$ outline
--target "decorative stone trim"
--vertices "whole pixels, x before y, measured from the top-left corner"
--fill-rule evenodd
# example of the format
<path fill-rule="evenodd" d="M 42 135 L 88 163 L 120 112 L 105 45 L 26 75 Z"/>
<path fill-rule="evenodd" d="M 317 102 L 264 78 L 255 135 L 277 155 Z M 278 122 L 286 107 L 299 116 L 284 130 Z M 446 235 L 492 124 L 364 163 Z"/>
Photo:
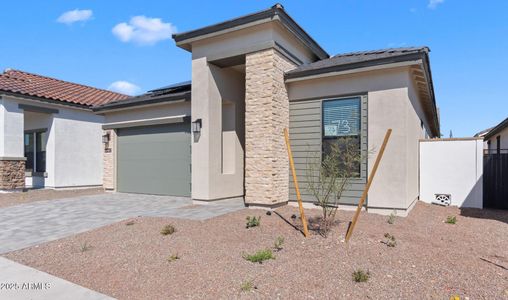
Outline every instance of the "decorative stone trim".
<path fill-rule="evenodd" d="M 110 138 L 109 142 L 103 145 L 103 185 L 104 189 L 111 190 L 115 190 L 115 183 L 116 145 L 116 140 L 117 138 L 116 131 L 112 129 L 104 130 L 103 134 L 109 134 Z"/>
<path fill-rule="evenodd" d="M 26 157 L 0 157 L 0 161 L 25 161 L 27 160 Z"/>
<path fill-rule="evenodd" d="M 283 133 L 283 129 L 289 126 L 289 102 L 287 90 L 284 81 L 284 72 L 294 68 L 295 64 L 290 61 L 282 54 L 275 49 L 269 49 L 246 55 L 246 74 L 245 143 L 246 147 L 245 156 L 245 187 L 246 191 L 245 202 L 250 205 L 275 206 L 288 201 L 289 187 L 289 166 Z"/>
<path fill-rule="evenodd" d="M 25 159 L 15 158 L 11 160 L 6 160 L 4 156 L 4 158 L 0 160 L 0 190 L 16 190 L 25 188 Z"/>

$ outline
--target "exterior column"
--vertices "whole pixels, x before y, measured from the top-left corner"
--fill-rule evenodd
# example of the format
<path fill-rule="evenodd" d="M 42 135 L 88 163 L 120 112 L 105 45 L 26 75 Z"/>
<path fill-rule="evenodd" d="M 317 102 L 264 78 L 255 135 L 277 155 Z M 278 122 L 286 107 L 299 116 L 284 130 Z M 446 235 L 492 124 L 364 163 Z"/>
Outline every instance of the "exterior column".
<path fill-rule="evenodd" d="M 25 188 L 25 163 L 26 159 L 24 156 L 24 115 L 23 110 L 19 108 L 17 103 L 0 96 L 0 190 L 15 190 Z"/>
<path fill-rule="evenodd" d="M 292 69 L 296 66 L 275 49 L 269 49 L 246 55 L 245 141 L 245 201 L 247 205 L 276 206 L 287 202 L 289 195 L 289 170 L 287 154 L 283 132 L 284 128 L 289 127 L 289 102 L 287 90 L 284 81 L 284 72 Z"/>
<path fill-rule="evenodd" d="M 109 134 L 110 139 L 108 143 L 103 144 L 103 188 L 107 190 L 115 190 L 116 186 L 115 183 L 116 173 L 115 175 L 116 165 L 116 141 L 117 139 L 116 130 L 111 129 L 107 130 L 103 130 L 103 134 Z"/>

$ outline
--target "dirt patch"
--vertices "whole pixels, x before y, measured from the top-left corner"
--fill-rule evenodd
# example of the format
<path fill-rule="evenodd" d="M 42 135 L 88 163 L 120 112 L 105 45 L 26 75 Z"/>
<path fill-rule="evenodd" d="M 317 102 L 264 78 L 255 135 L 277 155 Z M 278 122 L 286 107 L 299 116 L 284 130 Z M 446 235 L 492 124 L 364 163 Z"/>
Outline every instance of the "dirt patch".
<path fill-rule="evenodd" d="M 159 218 L 138 218 L 125 221 L 71 237 L 7 254 L 6 257 L 92 289 L 122 299 L 237 298 L 277 298 L 402 299 L 448 299 L 453 295 L 475 299 L 508 299 L 508 272 L 498 265 L 506 264 L 508 253 L 508 212 L 494 212 L 497 218 L 489 219 L 487 210 L 479 218 L 462 216 L 458 208 L 445 208 L 418 203 L 408 218 L 397 218 L 391 226 L 386 217 L 363 212 L 349 246 L 342 242 L 352 212 L 339 211 L 338 216 L 340 222 L 326 239 L 315 233 L 307 239 L 275 214 L 267 216 L 263 210 L 244 210 L 205 221 L 193 221 Z M 274 251 L 275 258 L 261 264 L 248 262 L 241 255 L 272 247 L 278 236 L 283 236 L 285 241 L 280 251 Z M 260 227 L 245 229 L 245 220 L 248 215 L 262 215 Z M 360 268 L 371 275 L 366 283 L 357 283 L 352 280 L 352 273 Z M 297 207 L 283 207 L 277 211 L 291 223 L 291 214 L 297 214 Z M 175 225 L 176 232 L 165 237 L 159 233 L 165 224 Z M 389 247 L 383 243 L 387 232 L 396 238 L 396 247 Z M 453 225 L 442 222 L 450 215 L 457 216 L 457 223 Z M 318 210 L 305 210 L 310 217 L 319 215 Z M 91 247 L 85 251 L 80 250 L 85 241 Z M 491 260 L 494 264 L 480 258 Z"/>
<path fill-rule="evenodd" d="M 83 189 L 61 190 L 43 189 L 39 189 L 29 190 L 25 192 L 0 193 L 0 208 L 15 205 L 32 202 L 46 200 L 77 197 L 79 196 L 92 195 L 104 193 L 104 190 L 101 188 L 94 188 L 90 189 Z"/>

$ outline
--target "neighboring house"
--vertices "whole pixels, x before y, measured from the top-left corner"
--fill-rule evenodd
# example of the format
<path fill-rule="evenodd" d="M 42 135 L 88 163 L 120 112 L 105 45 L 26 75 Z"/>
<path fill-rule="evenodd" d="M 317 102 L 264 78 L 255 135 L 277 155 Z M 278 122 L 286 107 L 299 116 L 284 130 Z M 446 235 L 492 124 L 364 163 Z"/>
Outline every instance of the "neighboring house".
<path fill-rule="evenodd" d="M 392 127 L 393 133 L 370 191 L 366 207 L 370 211 L 405 215 L 419 198 L 419 139 L 438 137 L 440 131 L 429 60 L 429 49 L 425 47 L 392 49 L 341 54 L 332 57 L 277 4 L 270 9 L 195 30 L 173 35 L 177 45 L 192 54 L 192 81 L 162 88 L 137 97 L 96 106 L 94 111 L 104 118 L 104 188 L 115 191 L 183 196 L 206 201 L 243 196 L 248 206 L 276 207 L 296 199 L 290 179 L 287 154 L 282 130 L 288 126 L 304 202 L 315 201 L 305 186 L 306 157 L 313 155 L 322 156 L 327 142 L 347 136 L 355 138 L 365 158 L 359 167 L 360 174 L 344 194 L 341 202 L 345 207 L 357 204 L 387 129 Z"/>
<path fill-rule="evenodd" d="M 487 144 L 486 150 L 489 154 L 493 154 L 508 153 L 508 118 L 507 118 L 487 132 L 484 136 L 484 140 Z"/>
<path fill-rule="evenodd" d="M 21 189 L 27 187 L 42 187 L 55 188 L 97 186 L 102 186 L 102 146 L 101 141 L 103 117 L 92 113 L 91 106 L 128 97 L 124 95 L 16 70 L 9 69 L 0 74 L 0 189 L 9 190 Z"/>
<path fill-rule="evenodd" d="M 474 137 L 475 137 L 479 138 L 484 139 L 485 136 L 486 135 L 487 135 L 492 128 L 493 127 L 486 129 L 485 129 L 475 134 Z M 488 141 L 486 141 L 484 140 L 484 144 L 483 145 L 485 150 L 488 150 Z"/>

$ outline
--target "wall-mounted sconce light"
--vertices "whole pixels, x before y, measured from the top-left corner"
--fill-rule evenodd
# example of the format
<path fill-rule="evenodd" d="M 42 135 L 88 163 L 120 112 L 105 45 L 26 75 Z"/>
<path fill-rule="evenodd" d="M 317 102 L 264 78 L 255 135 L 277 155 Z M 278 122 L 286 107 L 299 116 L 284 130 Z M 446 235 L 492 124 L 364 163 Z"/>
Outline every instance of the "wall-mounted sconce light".
<path fill-rule="evenodd" d="M 107 133 L 106 134 L 102 136 L 102 142 L 105 144 L 109 143 L 110 139 L 110 135 L 111 134 Z"/>
<path fill-rule="evenodd" d="M 193 122 L 192 123 L 192 129 L 193 133 L 198 134 L 201 132 L 202 124 L 202 119 L 197 119 Z"/>

